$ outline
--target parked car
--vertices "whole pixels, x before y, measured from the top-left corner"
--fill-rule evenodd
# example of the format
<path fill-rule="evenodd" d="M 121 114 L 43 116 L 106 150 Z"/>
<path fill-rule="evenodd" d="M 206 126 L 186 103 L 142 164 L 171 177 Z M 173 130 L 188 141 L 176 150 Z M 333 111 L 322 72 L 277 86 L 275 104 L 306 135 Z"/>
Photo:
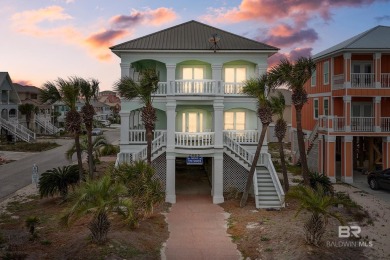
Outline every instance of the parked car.
<path fill-rule="evenodd" d="M 103 126 L 108 127 L 112 124 L 111 123 L 109 120 L 99 120 L 99 121 Z"/>
<path fill-rule="evenodd" d="M 390 168 L 388 168 L 388 169 L 370 172 L 367 177 L 367 180 L 369 185 L 371 189 L 376 190 L 381 188 L 384 189 L 389 189 L 390 191 Z"/>
<path fill-rule="evenodd" d="M 94 128 L 92 131 L 92 135 L 102 135 L 103 134 L 103 130 L 100 128 Z"/>

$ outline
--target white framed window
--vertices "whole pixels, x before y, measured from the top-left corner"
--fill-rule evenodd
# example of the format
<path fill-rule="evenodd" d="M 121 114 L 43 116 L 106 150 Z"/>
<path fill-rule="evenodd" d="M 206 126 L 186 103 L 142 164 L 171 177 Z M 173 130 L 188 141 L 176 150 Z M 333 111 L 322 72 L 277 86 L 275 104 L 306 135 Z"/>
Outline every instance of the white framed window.
<path fill-rule="evenodd" d="M 182 114 L 182 132 L 188 132 L 192 133 L 197 132 L 203 132 L 204 130 L 203 117 L 203 113 L 199 112 L 186 112 Z"/>
<path fill-rule="evenodd" d="M 314 70 L 311 76 L 311 85 L 312 87 L 316 86 L 316 70 Z"/>
<path fill-rule="evenodd" d="M 225 70 L 225 82 L 230 83 L 241 83 L 245 81 L 246 79 L 246 68 L 244 67 L 226 67 Z"/>
<path fill-rule="evenodd" d="M 318 99 L 314 99 L 313 102 L 313 109 L 314 119 L 318 119 L 319 111 L 319 101 Z"/>
<path fill-rule="evenodd" d="M 324 98 L 323 103 L 323 114 L 326 116 L 330 115 L 329 114 L 329 100 L 328 98 Z"/>
<path fill-rule="evenodd" d="M 246 119 L 245 112 L 225 112 L 224 115 L 224 130 L 245 130 Z"/>
<path fill-rule="evenodd" d="M 183 80 L 185 81 L 183 84 L 183 89 L 181 89 L 182 92 L 187 93 L 202 93 L 203 91 L 203 84 L 202 80 L 204 79 L 204 67 L 183 67 L 182 74 L 183 72 Z"/>
<path fill-rule="evenodd" d="M 323 83 L 324 85 L 328 85 L 329 83 L 329 61 L 327 61 L 323 63 Z"/>

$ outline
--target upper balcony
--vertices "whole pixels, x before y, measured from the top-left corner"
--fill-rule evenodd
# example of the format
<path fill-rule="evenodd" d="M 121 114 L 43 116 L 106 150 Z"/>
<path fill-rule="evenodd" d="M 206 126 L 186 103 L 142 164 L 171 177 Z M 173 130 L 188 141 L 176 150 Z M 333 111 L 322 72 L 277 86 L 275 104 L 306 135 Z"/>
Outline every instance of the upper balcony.
<path fill-rule="evenodd" d="M 158 89 L 154 95 L 157 96 L 165 96 L 169 95 L 174 96 L 183 96 L 194 95 L 213 96 L 217 95 L 228 96 L 246 96 L 242 91 L 244 83 L 232 83 L 214 80 L 203 80 L 178 80 L 167 82 L 158 82 Z"/>
<path fill-rule="evenodd" d="M 390 73 L 381 73 L 380 76 L 380 82 L 376 82 L 375 79 L 375 73 L 351 73 L 350 76 L 351 79 L 350 84 L 350 88 L 354 89 L 373 88 L 381 88 L 390 89 Z M 339 89 L 343 89 L 348 85 L 343 83 L 345 83 L 345 74 L 339 74 L 333 76 L 333 88 L 334 90 Z"/>

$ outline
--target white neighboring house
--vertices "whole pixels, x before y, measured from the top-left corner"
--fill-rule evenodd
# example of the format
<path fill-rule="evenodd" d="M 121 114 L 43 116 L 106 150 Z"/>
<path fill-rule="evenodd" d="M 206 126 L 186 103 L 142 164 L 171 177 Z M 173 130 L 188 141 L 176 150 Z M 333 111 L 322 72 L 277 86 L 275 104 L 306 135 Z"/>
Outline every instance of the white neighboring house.
<path fill-rule="evenodd" d="M 8 73 L 9 72 L 0 72 L 0 134 L 5 134 L 9 137 L 12 137 L 13 140 L 22 140 L 28 142 L 34 142 L 36 139 L 36 134 L 24 126 L 19 124 L 18 117 L 18 107 L 21 103 L 19 96 L 13 85 L 12 81 Z"/>
<path fill-rule="evenodd" d="M 175 180 L 175 158 L 185 158 L 195 154 L 203 158 L 203 162 L 210 179 L 213 204 L 224 202 L 223 192 L 233 188 L 243 191 L 261 129 L 261 123 L 256 114 L 257 106 L 255 99 L 242 94 L 243 81 L 252 77 L 256 77 L 267 71 L 267 58 L 277 52 L 277 48 L 194 21 L 190 21 L 161 31 L 111 47 L 112 51 L 121 58 L 121 77 L 128 76 L 137 80 L 141 68 L 155 68 L 160 77 L 159 88 L 153 97 L 153 105 L 157 110 L 157 118 L 152 146 L 152 163 L 165 188 L 167 202 L 176 203 Z M 141 103 L 137 100 L 128 100 L 121 98 L 121 119 L 120 152 L 117 158 L 117 164 L 146 159 L 146 145 L 145 132 L 140 116 Z M 267 141 L 265 141 L 254 178 L 254 192 L 257 208 L 280 207 L 284 205 L 284 194 L 267 149 Z"/>

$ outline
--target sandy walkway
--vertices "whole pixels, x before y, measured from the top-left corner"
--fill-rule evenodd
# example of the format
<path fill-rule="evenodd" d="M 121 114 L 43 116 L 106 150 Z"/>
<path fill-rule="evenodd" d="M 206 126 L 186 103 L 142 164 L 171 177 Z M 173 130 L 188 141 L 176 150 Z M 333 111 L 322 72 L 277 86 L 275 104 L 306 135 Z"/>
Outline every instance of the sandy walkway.
<path fill-rule="evenodd" d="M 335 185 L 335 190 L 344 192 L 348 193 L 351 199 L 368 211 L 373 220 L 374 225 L 370 225 L 362 227 L 361 236 L 366 240 L 373 242 L 373 247 L 371 248 L 368 247 L 366 251 L 366 256 L 370 259 L 390 259 L 390 245 L 389 247 L 390 239 L 390 205 L 383 201 L 377 198 L 373 195 L 368 194 L 356 188 L 350 186 L 344 185 Z"/>
<path fill-rule="evenodd" d="M 206 195 L 179 195 L 177 198 L 177 203 L 173 205 L 170 212 L 166 215 L 170 234 L 169 238 L 166 244 L 165 257 L 170 260 L 174 259 L 241 259 L 236 246 L 231 240 L 227 233 L 226 220 L 228 216 L 220 206 L 212 204 L 210 196 Z"/>

